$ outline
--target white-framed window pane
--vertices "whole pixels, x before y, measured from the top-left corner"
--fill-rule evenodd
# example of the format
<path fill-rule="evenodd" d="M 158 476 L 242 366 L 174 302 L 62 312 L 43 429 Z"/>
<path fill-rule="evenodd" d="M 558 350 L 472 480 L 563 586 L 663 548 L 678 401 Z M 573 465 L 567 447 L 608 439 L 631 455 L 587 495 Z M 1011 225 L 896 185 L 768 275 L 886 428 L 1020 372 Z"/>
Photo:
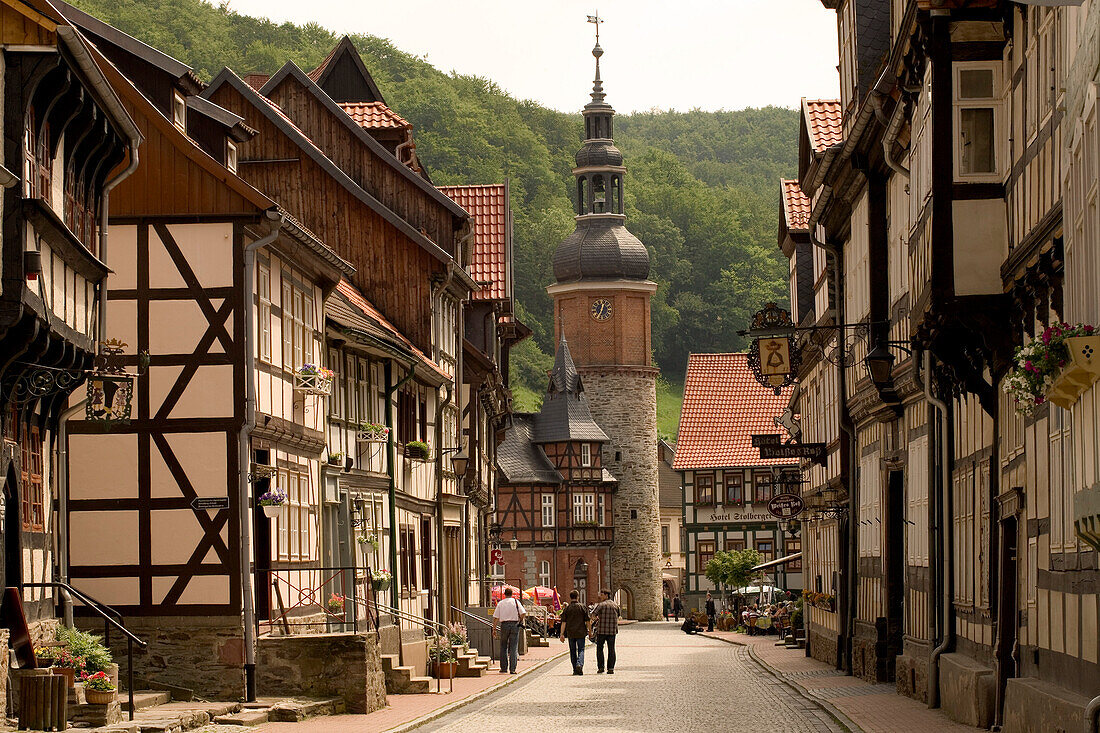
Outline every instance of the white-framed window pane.
<path fill-rule="evenodd" d="M 595 496 L 592 494 L 584 494 L 584 521 L 591 522 L 595 521 Z"/>
<path fill-rule="evenodd" d="M 581 444 L 581 460 L 582 466 L 588 467 L 592 465 L 591 445 L 587 443 Z"/>
<path fill-rule="evenodd" d="M 968 108 L 960 110 L 960 174 L 973 174 L 994 173 L 996 169 L 994 131 L 995 114 L 993 108 Z"/>
<path fill-rule="evenodd" d="M 580 494 L 573 494 L 573 519 L 574 523 L 578 523 L 584 520 L 583 496 Z"/>
<path fill-rule="evenodd" d="M 542 494 L 542 527 L 553 527 L 555 523 L 554 510 L 554 494 Z"/>
<path fill-rule="evenodd" d="M 959 73 L 959 88 L 958 95 L 960 99 L 992 99 L 994 95 L 994 71 L 989 68 L 984 69 L 962 69 Z"/>

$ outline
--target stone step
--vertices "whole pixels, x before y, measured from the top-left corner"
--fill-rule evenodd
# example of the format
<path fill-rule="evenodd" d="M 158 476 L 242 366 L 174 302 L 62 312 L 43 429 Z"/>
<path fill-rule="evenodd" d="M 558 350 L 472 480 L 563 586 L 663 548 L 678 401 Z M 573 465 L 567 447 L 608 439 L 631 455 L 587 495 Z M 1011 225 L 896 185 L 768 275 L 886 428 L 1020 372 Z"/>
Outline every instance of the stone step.
<path fill-rule="evenodd" d="M 150 690 L 136 690 L 134 693 L 134 703 L 135 711 L 139 711 L 169 703 L 172 698 L 172 694 L 166 691 Z M 129 711 L 129 694 L 124 690 L 119 690 L 119 700 L 123 711 Z"/>
<path fill-rule="evenodd" d="M 214 723 L 224 725 L 255 726 L 269 722 L 269 715 L 267 709 L 248 709 L 214 718 Z"/>
<path fill-rule="evenodd" d="M 336 697 L 331 699 L 299 700 L 285 700 L 274 704 L 267 710 L 270 722 L 300 722 L 308 718 L 331 715 L 341 714 L 345 712 L 345 705 L 344 700 Z"/>

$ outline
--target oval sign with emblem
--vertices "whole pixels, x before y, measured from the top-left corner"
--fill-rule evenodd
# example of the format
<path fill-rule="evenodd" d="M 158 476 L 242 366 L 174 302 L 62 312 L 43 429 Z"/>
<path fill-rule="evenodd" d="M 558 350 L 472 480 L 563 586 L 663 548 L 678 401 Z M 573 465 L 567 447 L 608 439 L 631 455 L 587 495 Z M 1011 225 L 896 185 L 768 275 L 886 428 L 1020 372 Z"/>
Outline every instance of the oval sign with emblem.
<path fill-rule="evenodd" d="M 776 495 L 769 501 L 768 506 L 769 513 L 773 516 L 779 519 L 790 519 L 796 517 L 804 511 L 805 507 L 804 501 L 799 495 L 791 493 L 782 493 Z"/>

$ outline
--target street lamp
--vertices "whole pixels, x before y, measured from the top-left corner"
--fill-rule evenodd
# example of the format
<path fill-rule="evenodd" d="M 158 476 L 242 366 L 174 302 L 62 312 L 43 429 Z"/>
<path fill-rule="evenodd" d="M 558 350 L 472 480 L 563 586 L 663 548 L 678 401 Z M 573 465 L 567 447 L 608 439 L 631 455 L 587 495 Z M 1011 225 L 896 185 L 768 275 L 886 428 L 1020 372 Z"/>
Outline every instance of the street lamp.
<path fill-rule="evenodd" d="M 464 476 L 468 467 L 470 456 L 466 453 L 465 446 L 454 448 L 447 448 L 440 451 L 441 457 L 450 453 L 454 454 L 451 459 L 455 475 L 458 477 Z"/>
<path fill-rule="evenodd" d="M 518 538 L 514 533 L 513 536 L 509 542 L 510 549 L 514 551 L 518 549 Z"/>
<path fill-rule="evenodd" d="M 881 390 L 889 385 L 891 381 L 893 366 L 895 359 L 886 342 L 879 341 L 871 351 L 865 357 L 864 364 L 875 387 Z"/>

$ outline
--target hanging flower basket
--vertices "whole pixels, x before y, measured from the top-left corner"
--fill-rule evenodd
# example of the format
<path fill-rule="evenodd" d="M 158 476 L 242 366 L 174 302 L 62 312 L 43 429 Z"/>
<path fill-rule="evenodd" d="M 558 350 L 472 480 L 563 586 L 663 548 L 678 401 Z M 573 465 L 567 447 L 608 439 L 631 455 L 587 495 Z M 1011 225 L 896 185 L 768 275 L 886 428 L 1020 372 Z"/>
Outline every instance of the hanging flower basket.
<path fill-rule="evenodd" d="M 295 380 L 294 389 L 305 394 L 324 396 L 328 396 L 332 393 L 333 371 L 311 364 L 304 364 L 295 371 Z"/>
<path fill-rule="evenodd" d="M 419 441 L 409 441 L 405 447 L 405 456 L 411 459 L 421 461 L 427 461 L 431 460 L 431 447 L 426 443 Z"/>
<path fill-rule="evenodd" d="M 371 582 L 373 590 L 377 592 L 388 590 L 392 582 L 392 574 L 385 570 L 371 570 Z"/>
<path fill-rule="evenodd" d="M 1015 399 L 1017 412 L 1025 416 L 1031 415 L 1037 406 L 1049 401 L 1068 410 L 1100 376 L 1100 338 L 1094 326 L 1086 324 L 1073 325 L 1058 323 L 1050 326 L 1039 336 L 1016 351 L 1015 365 L 1006 378 L 1003 389 Z"/>
<path fill-rule="evenodd" d="M 358 426 L 357 437 L 357 441 L 361 443 L 387 443 L 390 430 L 385 425 L 373 423 L 363 423 Z"/>
<path fill-rule="evenodd" d="M 271 518 L 278 517 L 287 501 L 287 497 L 284 492 L 276 488 L 262 494 L 257 501 L 262 508 L 266 517 Z"/>

